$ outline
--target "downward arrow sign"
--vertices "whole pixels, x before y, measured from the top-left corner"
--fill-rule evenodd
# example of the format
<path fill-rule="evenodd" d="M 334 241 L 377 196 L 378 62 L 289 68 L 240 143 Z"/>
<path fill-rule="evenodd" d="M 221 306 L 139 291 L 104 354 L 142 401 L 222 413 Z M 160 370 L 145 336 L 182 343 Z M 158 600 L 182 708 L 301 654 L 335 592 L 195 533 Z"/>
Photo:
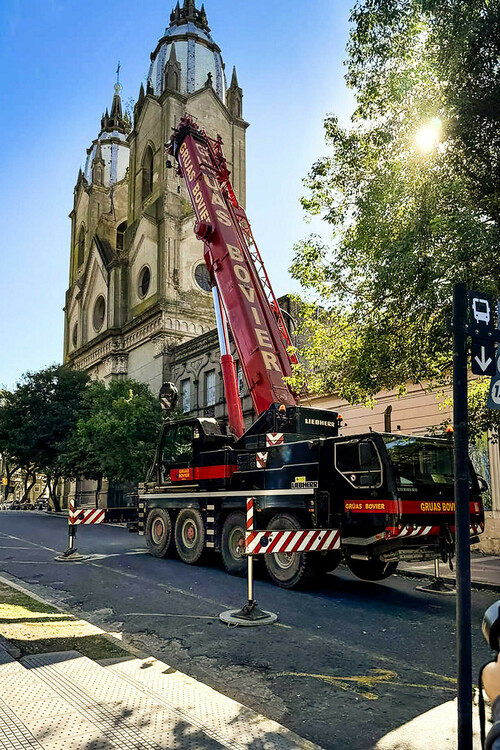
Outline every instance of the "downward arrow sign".
<path fill-rule="evenodd" d="M 485 359 L 486 355 L 486 351 L 484 346 L 481 346 L 481 358 L 480 358 L 476 355 L 474 358 L 483 372 L 487 369 L 489 365 L 493 360 L 489 357 Z"/>

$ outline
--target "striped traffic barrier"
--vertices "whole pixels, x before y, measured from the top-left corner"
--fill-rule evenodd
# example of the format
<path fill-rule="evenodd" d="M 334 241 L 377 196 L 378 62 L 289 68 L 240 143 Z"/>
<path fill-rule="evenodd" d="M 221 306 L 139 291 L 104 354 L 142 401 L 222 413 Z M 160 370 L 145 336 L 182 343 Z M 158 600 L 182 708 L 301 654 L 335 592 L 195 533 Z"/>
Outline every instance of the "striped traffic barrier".
<path fill-rule="evenodd" d="M 86 525 L 102 523 L 105 519 L 105 509 L 93 508 L 83 508 L 77 509 L 74 498 L 69 503 L 68 523 L 71 525 Z"/>
<path fill-rule="evenodd" d="M 247 554 L 247 603 L 239 610 L 232 610 L 221 613 L 219 617 L 224 622 L 229 625 L 251 626 L 271 624 L 277 621 L 277 614 L 268 611 L 264 611 L 259 608 L 257 602 L 254 598 L 253 577 L 253 554 Z M 246 503 L 246 520 L 245 551 L 246 553 L 246 539 L 248 534 L 254 533 L 254 498 L 248 497 Z"/>
<path fill-rule="evenodd" d="M 75 498 L 69 500 L 68 507 L 68 548 L 54 559 L 61 562 L 78 562 L 87 558 L 78 553 L 75 545 L 77 525 L 90 525 L 102 523 L 105 519 L 105 510 L 97 508 L 76 508 Z"/>

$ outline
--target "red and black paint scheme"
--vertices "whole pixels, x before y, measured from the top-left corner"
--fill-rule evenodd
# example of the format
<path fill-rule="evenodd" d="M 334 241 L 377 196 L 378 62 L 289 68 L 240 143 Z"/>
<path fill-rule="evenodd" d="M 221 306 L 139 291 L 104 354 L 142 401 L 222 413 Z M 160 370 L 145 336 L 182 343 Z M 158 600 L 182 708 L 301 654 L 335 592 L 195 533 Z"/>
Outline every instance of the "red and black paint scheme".
<path fill-rule="evenodd" d="M 139 533 L 144 533 L 151 554 L 161 557 L 176 552 L 185 563 L 198 563 L 208 549 L 219 551 L 228 572 L 244 576 L 246 568 L 245 552 L 263 555 L 270 578 L 278 585 L 289 589 L 337 566 L 343 558 L 357 577 L 376 581 L 393 574 L 400 560 L 451 559 L 454 551 L 454 517 L 452 444 L 450 440 L 372 433 L 345 437 L 339 434 L 340 418 L 335 412 L 299 406 L 297 395 L 286 385 L 295 357 L 288 352 L 290 340 L 244 211 L 236 200 L 219 139 L 211 139 L 189 116 L 182 119 L 166 149 L 177 159 L 179 174 L 184 177 L 197 221 L 194 233 L 204 242 L 204 256 L 212 282 L 229 419 L 228 433 L 213 419 L 185 419 L 165 424 L 150 475 L 139 491 Z M 257 416 L 252 426 L 245 431 L 230 353 L 226 321 L 230 326 Z M 471 538 L 482 531 L 484 518 L 479 482 L 470 466 L 470 514 Z M 247 509 L 252 507 L 252 540 L 247 535 Z M 255 552 L 247 550 L 255 541 Z"/>
<path fill-rule="evenodd" d="M 285 533 L 300 530 L 337 530 L 336 548 L 265 555 L 266 566 L 274 583 L 290 588 L 320 572 L 333 569 L 343 557 L 353 572 L 361 578 L 378 581 L 394 572 L 399 561 L 451 559 L 454 541 L 454 518 L 452 444 L 451 440 L 371 433 L 346 437 L 339 435 L 339 421 L 336 413 L 323 410 L 276 404 L 269 408 L 239 440 L 224 434 L 214 419 L 184 419 L 165 425 L 153 470 L 139 497 L 144 510 L 142 528 L 153 555 L 170 534 L 169 549 L 175 545 L 181 558 L 190 563 L 197 545 L 201 554 L 205 548 L 219 550 L 230 573 L 244 574 L 246 568 L 243 550 L 245 509 L 248 497 L 254 498 L 256 530 L 278 529 Z M 470 473 L 470 496 L 471 540 L 484 529 L 484 516 L 479 484 L 471 466 Z"/>

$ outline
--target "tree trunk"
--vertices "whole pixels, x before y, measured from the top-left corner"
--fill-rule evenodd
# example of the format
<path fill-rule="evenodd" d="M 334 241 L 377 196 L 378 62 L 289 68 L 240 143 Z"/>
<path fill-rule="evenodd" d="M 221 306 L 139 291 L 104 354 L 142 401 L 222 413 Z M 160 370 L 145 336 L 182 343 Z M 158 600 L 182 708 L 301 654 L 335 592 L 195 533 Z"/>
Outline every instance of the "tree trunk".
<path fill-rule="evenodd" d="M 21 502 L 26 502 L 29 498 L 29 493 L 34 485 L 36 480 L 36 474 L 31 471 L 26 471 L 24 479 L 24 487 L 23 494 Z M 31 477 L 31 482 L 30 480 Z"/>
<path fill-rule="evenodd" d="M 44 485 L 38 496 L 35 500 L 36 501 L 37 501 L 42 498 L 43 495 L 48 486 L 48 480 L 46 480 Z M 49 495 L 50 493 L 50 487 L 49 489 Z"/>
<path fill-rule="evenodd" d="M 48 477 L 47 480 L 49 491 L 49 497 L 52 504 L 55 512 L 60 512 L 61 510 L 60 504 L 57 495 L 57 485 L 60 477 L 56 475 L 55 477 Z"/>
<path fill-rule="evenodd" d="M 4 491 L 4 499 L 7 503 L 9 494 L 11 491 L 11 481 L 12 477 L 19 467 L 17 466 L 10 467 L 6 461 L 5 464 L 5 477 L 8 483 L 3 487 Z"/>
<path fill-rule="evenodd" d="M 95 507 L 98 508 L 99 506 L 99 494 L 101 490 L 102 486 L 102 480 L 103 478 L 101 474 L 97 479 L 95 495 Z"/>

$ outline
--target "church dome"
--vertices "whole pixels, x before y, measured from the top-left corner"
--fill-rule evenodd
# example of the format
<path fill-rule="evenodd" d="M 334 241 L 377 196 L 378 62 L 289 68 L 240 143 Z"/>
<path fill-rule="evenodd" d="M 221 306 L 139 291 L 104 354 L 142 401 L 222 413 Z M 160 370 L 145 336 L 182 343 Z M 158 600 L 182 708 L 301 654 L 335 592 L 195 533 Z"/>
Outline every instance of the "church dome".
<path fill-rule="evenodd" d="M 221 100 L 225 103 L 226 85 L 223 62 L 220 49 L 211 36 L 204 7 L 199 10 L 195 7 L 195 0 L 184 0 L 182 8 L 178 2 L 170 17 L 170 22 L 151 57 L 151 63 L 148 75 L 148 85 L 156 96 L 160 96 L 167 86 L 169 68 L 176 64 L 180 73 L 178 84 L 174 88 L 184 95 L 191 94 L 205 86 L 208 82 Z M 173 87 L 170 83 L 169 88 Z"/>
<path fill-rule="evenodd" d="M 129 156 L 130 148 L 127 140 L 127 136 L 131 128 L 130 120 L 126 112 L 123 116 L 120 95 L 121 86 L 117 82 L 110 113 L 107 109 L 101 120 L 101 129 L 98 137 L 87 151 L 87 157 L 83 174 L 88 183 L 93 182 L 93 167 L 95 160 L 102 162 L 102 186 L 109 187 L 124 179 L 129 163 Z"/>

